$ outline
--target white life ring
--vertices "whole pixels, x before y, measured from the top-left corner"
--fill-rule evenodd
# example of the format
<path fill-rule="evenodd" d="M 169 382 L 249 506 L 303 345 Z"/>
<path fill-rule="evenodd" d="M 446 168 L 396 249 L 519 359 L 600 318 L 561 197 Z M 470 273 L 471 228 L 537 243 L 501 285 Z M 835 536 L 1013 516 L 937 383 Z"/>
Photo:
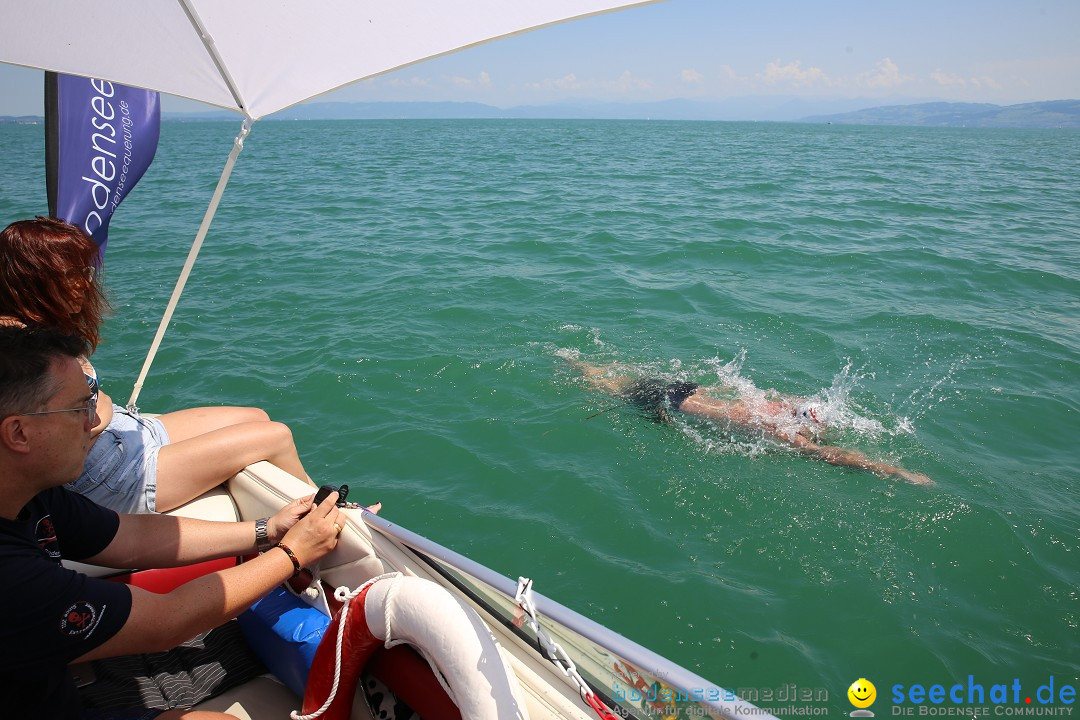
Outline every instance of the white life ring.
<path fill-rule="evenodd" d="M 388 648 L 404 643 L 409 644 L 423 656 L 465 720 L 530 720 L 515 677 L 503 658 L 495 638 L 476 612 L 442 587 L 430 581 L 395 573 L 375 578 L 351 593 L 339 588 L 339 598 L 346 602 L 326 631 L 315 655 L 305 692 L 301 714 L 293 713 L 293 719 L 348 720 L 358 679 L 367 662 L 380 645 Z"/>

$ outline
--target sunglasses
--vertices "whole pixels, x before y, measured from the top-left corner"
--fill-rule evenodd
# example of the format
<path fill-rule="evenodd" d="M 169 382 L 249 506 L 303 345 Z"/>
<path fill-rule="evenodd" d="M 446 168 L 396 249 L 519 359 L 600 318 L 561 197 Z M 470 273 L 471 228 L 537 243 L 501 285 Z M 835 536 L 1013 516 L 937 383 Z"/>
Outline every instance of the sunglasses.
<path fill-rule="evenodd" d="M 19 415 L 27 416 L 34 415 L 43 415 L 56 413 L 79 412 L 83 412 L 87 414 L 87 421 L 92 424 L 95 419 L 99 396 L 98 389 L 97 379 L 88 377 L 87 379 L 91 395 L 84 405 L 74 408 L 52 410 L 23 413 L 19 413 Z"/>
<path fill-rule="evenodd" d="M 77 278 L 84 281 L 89 284 L 92 284 L 97 273 L 97 266 L 91 265 L 83 268 L 66 270 L 64 274 L 65 278 Z"/>

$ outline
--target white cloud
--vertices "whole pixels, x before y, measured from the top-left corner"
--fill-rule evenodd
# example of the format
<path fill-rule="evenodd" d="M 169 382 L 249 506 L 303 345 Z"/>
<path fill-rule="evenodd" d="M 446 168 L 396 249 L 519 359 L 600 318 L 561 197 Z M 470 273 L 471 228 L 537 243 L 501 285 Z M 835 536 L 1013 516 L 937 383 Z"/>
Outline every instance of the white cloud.
<path fill-rule="evenodd" d="M 910 82 L 915 78 L 911 76 L 902 74 L 898 66 L 890 58 L 886 57 L 877 63 L 876 67 L 873 71 L 861 74 L 856 77 L 857 84 L 874 88 L 884 88 L 895 87 Z"/>
<path fill-rule="evenodd" d="M 429 78 L 424 78 L 416 76 L 402 77 L 391 76 L 382 80 L 388 87 L 431 87 L 432 84 Z"/>
<path fill-rule="evenodd" d="M 811 87 L 821 85 L 827 86 L 833 83 L 822 69 L 816 67 L 802 68 L 801 61 L 794 61 L 782 66 L 779 59 L 767 64 L 764 73 L 758 76 L 768 85 L 782 84 L 797 87 Z"/>
<path fill-rule="evenodd" d="M 574 73 L 570 73 L 560 78 L 551 78 L 545 79 L 539 82 L 526 84 L 526 87 L 533 89 L 556 90 L 576 90 L 585 87 L 578 79 Z"/>
<path fill-rule="evenodd" d="M 476 79 L 455 76 L 451 78 L 451 83 L 458 87 L 468 89 L 490 89 L 492 86 L 490 75 L 485 71 L 481 71 Z"/>
<path fill-rule="evenodd" d="M 718 67 L 719 72 L 725 79 L 729 80 L 733 80 L 740 79 L 736 71 L 730 65 L 724 64 Z"/>
<path fill-rule="evenodd" d="M 651 80 L 646 79 L 635 76 L 631 71 L 627 70 L 611 85 L 616 91 L 644 90 L 651 89 L 653 85 Z"/>
<path fill-rule="evenodd" d="M 626 70 L 618 78 L 595 80 L 585 80 L 578 78 L 576 74 L 571 73 L 559 78 L 550 78 L 538 82 L 526 84 L 524 87 L 532 90 L 589 92 L 610 95 L 620 95 L 643 90 L 652 90 L 654 83 L 650 80 L 636 76 L 631 71 Z"/>
<path fill-rule="evenodd" d="M 681 80 L 687 84 L 699 84 L 703 83 L 704 79 L 703 75 L 698 71 L 694 69 L 683 69 L 680 74 Z"/>
<path fill-rule="evenodd" d="M 966 84 L 965 79 L 957 75 L 945 72 L 939 69 L 937 69 L 930 74 L 931 79 L 939 85 L 945 87 L 949 87 L 962 86 Z"/>
<path fill-rule="evenodd" d="M 965 78 L 957 74 L 944 72 L 940 69 L 937 69 L 930 74 L 931 79 L 941 87 L 950 88 L 960 88 L 969 87 L 977 89 L 986 89 L 999 90 L 1003 87 L 996 80 L 990 77 L 975 77 Z"/>

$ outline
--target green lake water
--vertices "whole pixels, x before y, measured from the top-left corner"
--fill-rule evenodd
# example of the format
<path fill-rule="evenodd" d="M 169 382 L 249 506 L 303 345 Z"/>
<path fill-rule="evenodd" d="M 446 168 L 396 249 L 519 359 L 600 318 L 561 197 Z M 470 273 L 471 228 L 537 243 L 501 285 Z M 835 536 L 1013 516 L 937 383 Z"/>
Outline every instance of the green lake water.
<path fill-rule="evenodd" d="M 862 676 L 877 684 L 879 717 L 894 684 L 1021 683 L 1027 693 L 1048 680 L 1076 685 L 1080 667 L 1080 138 L 1077 132 L 883 128 L 738 123 L 503 121 L 263 122 L 251 134 L 139 404 L 154 412 L 206 404 L 259 405 L 292 427 L 308 471 L 319 480 L 349 483 L 358 501 L 383 501 L 385 516 L 506 574 L 534 577 L 536 589 L 727 688 L 826 688 L 832 713 L 848 713 L 847 687 Z M 125 402 L 240 123 L 166 123 L 155 164 L 113 220 L 105 276 L 114 307 L 95 361 L 107 392 Z M 761 440 L 683 419 L 661 426 L 585 387 L 563 358 L 620 364 L 660 377 L 817 396 L 837 420 L 829 441 L 931 476 L 934 487 L 913 487 L 804 458 Z M 6 221 L 46 212 L 41 126 L 0 126 L 6 159 L 0 171 L 0 214 Z"/>

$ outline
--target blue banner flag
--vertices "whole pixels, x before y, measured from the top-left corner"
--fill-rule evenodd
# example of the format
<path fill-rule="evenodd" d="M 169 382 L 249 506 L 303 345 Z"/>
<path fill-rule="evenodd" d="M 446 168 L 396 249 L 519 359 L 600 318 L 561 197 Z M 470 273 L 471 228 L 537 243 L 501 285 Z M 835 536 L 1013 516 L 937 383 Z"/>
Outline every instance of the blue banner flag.
<path fill-rule="evenodd" d="M 159 139 L 160 121 L 159 93 L 132 88 L 103 80 L 47 72 L 45 80 L 46 149 L 46 176 L 50 214 L 82 228 L 98 245 L 103 257 L 110 219 L 117 206 L 130 192 L 153 160 Z"/>

